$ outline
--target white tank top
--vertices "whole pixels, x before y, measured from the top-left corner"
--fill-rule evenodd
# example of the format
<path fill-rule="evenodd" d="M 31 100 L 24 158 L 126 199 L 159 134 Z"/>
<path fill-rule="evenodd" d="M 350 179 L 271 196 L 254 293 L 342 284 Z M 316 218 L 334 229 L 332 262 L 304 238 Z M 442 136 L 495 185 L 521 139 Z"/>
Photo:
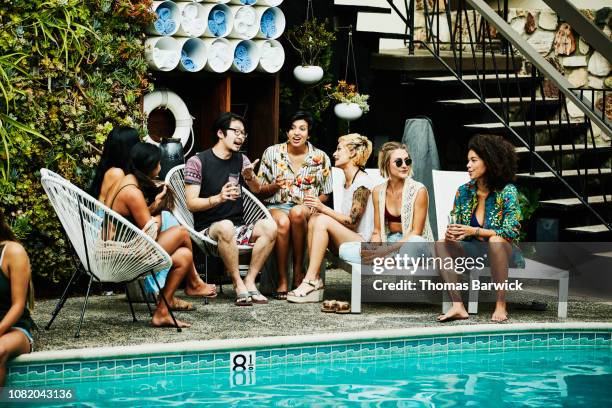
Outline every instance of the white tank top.
<path fill-rule="evenodd" d="M 360 171 L 355 178 L 355 179 L 348 189 L 343 187 L 343 191 L 340 209 L 342 214 L 349 216 L 353 201 L 353 193 L 360 187 L 365 187 L 371 191 L 375 185 L 374 181 L 365 172 Z M 365 211 L 358 225 L 356 232 L 367 242 L 370 240 L 374 226 L 374 211 L 372 198 L 372 194 L 370 194 Z"/>

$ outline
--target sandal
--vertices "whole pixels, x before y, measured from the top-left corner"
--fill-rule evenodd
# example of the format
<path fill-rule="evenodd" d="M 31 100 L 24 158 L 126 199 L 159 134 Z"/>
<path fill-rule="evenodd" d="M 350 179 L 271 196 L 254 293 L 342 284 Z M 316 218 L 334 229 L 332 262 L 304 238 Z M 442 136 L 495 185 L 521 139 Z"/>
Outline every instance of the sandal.
<path fill-rule="evenodd" d="M 336 311 L 337 305 L 337 301 L 335 300 L 325 300 L 322 306 L 321 311 L 327 313 L 335 313 Z"/>
<path fill-rule="evenodd" d="M 174 297 L 172 304 L 170 306 L 170 310 L 174 312 L 188 312 L 198 310 L 194 307 L 192 303 L 183 300 L 177 297 Z M 159 297 L 158 299 L 158 304 L 161 299 Z"/>
<path fill-rule="evenodd" d="M 273 292 L 271 295 L 272 298 L 276 300 L 286 300 L 288 292 L 286 291 L 281 291 L 277 292 Z"/>
<path fill-rule="evenodd" d="M 234 303 L 235 306 L 252 306 L 253 304 L 249 295 L 249 292 L 241 292 L 243 293 L 238 293 L 237 296 L 236 300 Z"/>
<path fill-rule="evenodd" d="M 254 304 L 269 304 L 268 299 L 263 296 L 259 290 L 255 290 L 253 291 L 248 291 L 249 298 L 250 296 L 251 298 L 251 302 Z M 259 300 L 258 300 L 254 298 L 256 296 L 262 297 L 265 299 Z"/>
<path fill-rule="evenodd" d="M 292 291 L 288 293 L 287 297 L 287 301 L 294 303 L 315 303 L 323 301 L 324 293 L 324 287 L 323 283 L 321 279 L 315 280 L 308 280 L 304 279 L 301 284 L 306 284 L 310 286 L 309 291 L 303 294 L 296 294 L 296 292 L 299 287 Z"/>
<path fill-rule="evenodd" d="M 338 301 L 336 302 L 336 306 L 335 313 L 338 314 L 349 314 L 351 311 L 349 302 L 342 301 Z"/>

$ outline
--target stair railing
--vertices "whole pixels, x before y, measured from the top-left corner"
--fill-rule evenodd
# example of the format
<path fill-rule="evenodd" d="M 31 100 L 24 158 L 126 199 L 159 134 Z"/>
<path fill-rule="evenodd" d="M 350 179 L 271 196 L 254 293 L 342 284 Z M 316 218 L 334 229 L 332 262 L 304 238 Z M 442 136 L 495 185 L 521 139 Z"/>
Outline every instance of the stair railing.
<path fill-rule="evenodd" d="M 409 52 L 413 53 L 416 46 L 428 51 L 501 123 L 517 142 L 528 149 L 530 174 L 534 174 L 537 163 L 547 170 L 601 222 L 612 231 L 611 185 L 606 180 L 600 164 L 605 162 L 607 156 L 599 157 L 602 144 L 596 142 L 592 124 L 596 125 L 605 135 L 612 136 L 612 125 L 606 116 L 605 94 L 603 100 L 603 106 L 598 107 L 595 100 L 596 92 L 589 94 L 585 90 L 575 89 L 558 70 L 506 23 L 509 11 L 507 0 L 497 1 L 497 11 L 482 0 L 433 0 L 431 7 L 428 0 L 423 0 L 427 41 L 416 41 L 414 37 L 414 0 L 404 0 L 408 15 L 404 17 L 391 0 L 386 0 L 405 23 Z M 579 161 L 579 152 L 592 151 L 597 168 L 589 170 L 589 161 Z M 526 131 L 519 134 L 511 122 L 512 116 L 521 118 L 522 126 Z M 521 88 L 521 79 L 530 78 L 530 93 L 526 96 Z M 469 85 L 463 72 L 467 70 L 475 73 L 476 85 Z M 495 92 L 492 98 L 485 83 L 493 75 Z M 542 109 L 547 109 L 545 123 L 536 123 L 536 118 Z M 596 208 L 588 199 L 598 193 L 598 201 L 603 201 L 604 205 Z M 557 145 L 553 141 L 555 126 L 563 135 Z M 450 35 L 448 41 L 443 41 L 440 36 L 447 28 Z M 546 146 L 542 146 L 542 140 L 535 146 L 538 139 L 549 139 Z M 510 90 L 519 95 L 518 100 L 510 97 Z M 581 113 L 582 119 L 572 118 L 577 113 Z M 544 131 L 538 134 L 537 127 L 542 127 Z M 455 10 L 451 9 L 452 3 L 456 3 Z M 544 151 L 550 160 L 543 158 Z M 570 178 L 578 181 L 572 185 Z M 609 160 L 605 165 L 610 166 Z"/>

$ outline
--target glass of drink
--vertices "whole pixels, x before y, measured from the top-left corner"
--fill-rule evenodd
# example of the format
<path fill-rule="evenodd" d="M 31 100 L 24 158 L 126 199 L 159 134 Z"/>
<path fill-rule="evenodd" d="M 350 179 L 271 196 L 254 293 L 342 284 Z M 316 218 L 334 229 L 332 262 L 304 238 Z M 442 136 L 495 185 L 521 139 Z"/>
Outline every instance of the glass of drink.
<path fill-rule="evenodd" d="M 235 187 L 235 193 L 237 197 L 240 197 L 241 193 L 240 183 L 239 185 L 240 174 L 238 173 L 230 173 L 228 177 L 228 182 L 233 184 Z"/>
<path fill-rule="evenodd" d="M 457 222 L 457 218 L 455 214 L 454 213 L 450 213 L 448 216 L 448 225 L 456 224 Z"/>

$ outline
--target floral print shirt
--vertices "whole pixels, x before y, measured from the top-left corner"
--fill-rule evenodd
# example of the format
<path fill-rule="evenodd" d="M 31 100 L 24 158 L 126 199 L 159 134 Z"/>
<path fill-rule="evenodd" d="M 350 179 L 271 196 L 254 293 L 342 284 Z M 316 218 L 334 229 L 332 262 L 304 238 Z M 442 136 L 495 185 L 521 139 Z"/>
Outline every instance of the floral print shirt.
<path fill-rule="evenodd" d="M 267 148 L 262 156 L 258 176 L 261 183 L 266 184 L 273 184 L 279 175 L 283 175 L 285 182 L 285 188 L 281 188 L 276 194 L 266 200 L 267 204 L 277 204 L 291 202 L 301 204 L 306 190 L 311 190 L 313 195 L 330 194 L 333 189 L 331 173 L 331 161 L 325 152 L 308 143 L 308 153 L 297 173 L 293 172 L 290 159 L 287 150 L 287 143 L 280 143 Z"/>
<path fill-rule="evenodd" d="M 483 228 L 494 230 L 498 236 L 502 237 L 507 241 L 513 243 L 519 240 L 522 216 L 519 201 L 519 196 L 516 187 L 512 184 L 508 184 L 499 192 L 492 191 L 485 200 L 485 216 Z M 470 221 L 478 203 L 476 179 L 471 181 L 459 187 L 455 197 L 453 208 L 451 213 L 455 216 L 458 224 L 470 225 Z"/>

